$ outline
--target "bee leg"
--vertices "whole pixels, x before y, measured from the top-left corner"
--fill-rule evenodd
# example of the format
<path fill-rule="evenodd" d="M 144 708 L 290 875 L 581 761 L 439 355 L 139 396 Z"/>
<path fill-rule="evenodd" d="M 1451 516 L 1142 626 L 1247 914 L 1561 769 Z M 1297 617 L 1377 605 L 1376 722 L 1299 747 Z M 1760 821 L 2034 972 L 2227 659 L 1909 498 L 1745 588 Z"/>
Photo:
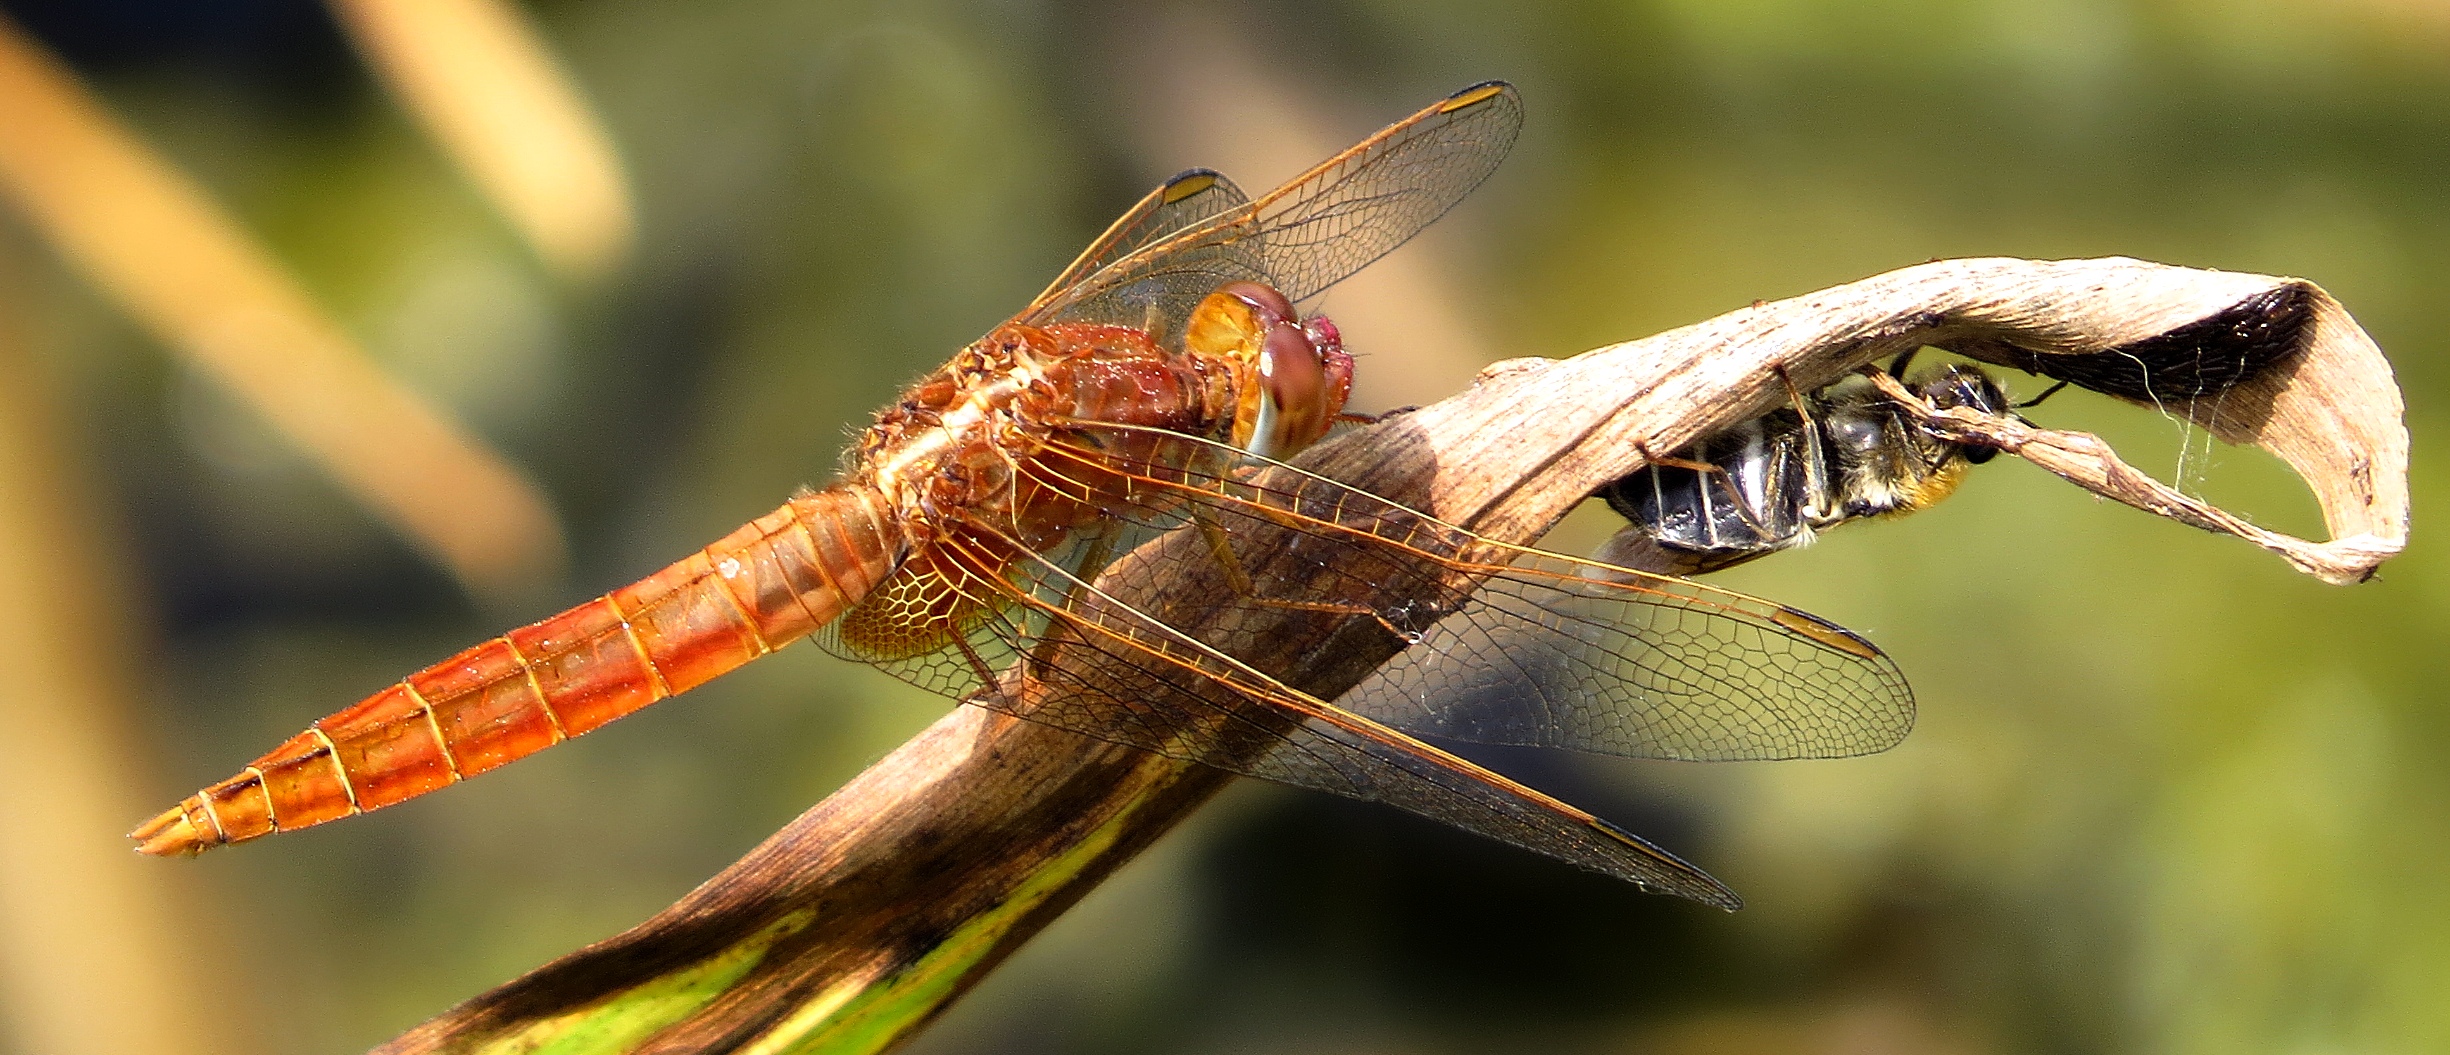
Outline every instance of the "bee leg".
<path fill-rule="evenodd" d="M 1808 401 L 1784 365 L 1777 365 L 1774 369 L 1788 393 L 1791 407 L 1798 415 L 1809 432 L 1814 423 Z"/>
<path fill-rule="evenodd" d="M 1634 446 L 1643 459 L 1646 465 L 1670 467 L 1705 473 L 1724 473 L 1724 469 L 1712 463 L 1668 455 L 1659 455 L 1652 452 L 1642 441 L 1636 440 Z"/>
<path fill-rule="evenodd" d="M 2070 385 L 2070 381 L 2062 379 L 2033 398 L 2023 402 L 2012 404 L 2012 409 L 2022 410 L 2036 406 Z"/>
<path fill-rule="evenodd" d="M 1887 373 L 1902 380 L 1905 375 L 1906 368 L 1921 351 L 1921 345 L 1901 353 L 1885 368 Z"/>

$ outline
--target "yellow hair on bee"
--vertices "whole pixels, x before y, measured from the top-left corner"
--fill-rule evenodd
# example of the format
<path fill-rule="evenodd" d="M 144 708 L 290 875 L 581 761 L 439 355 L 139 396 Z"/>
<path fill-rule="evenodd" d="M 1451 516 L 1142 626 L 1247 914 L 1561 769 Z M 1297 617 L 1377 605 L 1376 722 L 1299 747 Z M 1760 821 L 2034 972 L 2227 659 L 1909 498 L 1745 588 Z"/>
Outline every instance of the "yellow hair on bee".
<path fill-rule="evenodd" d="M 1919 511 L 1936 504 L 1953 494 L 1965 477 L 1968 464 L 1962 457 L 1949 457 L 1931 471 L 1899 482 L 1896 490 L 1897 500 L 1895 507 L 1882 515 L 1897 515 Z"/>

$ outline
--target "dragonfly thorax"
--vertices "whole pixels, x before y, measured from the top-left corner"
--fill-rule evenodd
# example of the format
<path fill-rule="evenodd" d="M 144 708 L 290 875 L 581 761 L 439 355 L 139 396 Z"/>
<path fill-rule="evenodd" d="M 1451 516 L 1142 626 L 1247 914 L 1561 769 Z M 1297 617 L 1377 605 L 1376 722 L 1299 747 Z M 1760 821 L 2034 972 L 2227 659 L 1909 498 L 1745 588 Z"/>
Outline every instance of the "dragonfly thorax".
<path fill-rule="evenodd" d="M 949 514 L 1039 543 L 1095 516 L 1101 504 L 1096 493 L 1065 494 L 1024 481 L 1028 464 L 1077 420 L 1127 424 L 1222 439 L 1230 426 L 1234 379 L 1194 356 L 1168 354 L 1141 328 L 1062 322 L 1042 327 L 1008 323 L 970 346 L 880 414 L 859 448 L 860 475 L 916 526 Z"/>
<path fill-rule="evenodd" d="M 958 500 L 976 489 L 978 469 L 992 467 L 994 446 L 1014 439 L 1017 424 L 1029 417 L 1027 404 L 1045 402 L 1046 366 L 1019 327 L 1005 327 L 964 349 L 947 365 L 908 390 L 900 401 L 881 412 L 862 440 L 859 457 L 868 480 L 895 509 L 911 513 Z"/>

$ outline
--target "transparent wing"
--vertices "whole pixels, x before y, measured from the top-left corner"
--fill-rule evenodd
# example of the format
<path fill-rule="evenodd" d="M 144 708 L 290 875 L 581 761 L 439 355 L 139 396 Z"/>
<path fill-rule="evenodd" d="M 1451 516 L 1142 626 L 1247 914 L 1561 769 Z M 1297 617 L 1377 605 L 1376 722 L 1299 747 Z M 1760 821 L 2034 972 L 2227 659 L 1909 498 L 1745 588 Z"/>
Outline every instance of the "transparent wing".
<path fill-rule="evenodd" d="M 1011 661 L 973 702 L 1020 718 L 1262 779 L 1385 803 L 1634 883 L 1730 909 L 1741 904 L 1730 891 L 1699 869 L 1603 820 L 1403 734 L 1310 697 L 1066 572 L 1058 562 L 1027 556 L 1007 561 L 1009 543 L 979 551 L 972 536 L 954 535 L 937 544 L 946 563 L 966 563 L 980 577 L 997 568 L 1014 604 L 982 609 L 996 612 L 947 663 Z M 1194 543 L 1176 533 L 1123 559 L 1169 563 L 1198 557 L 1174 552 Z"/>
<path fill-rule="evenodd" d="M 1248 197 L 1228 177 L 1209 169 L 1193 168 L 1170 177 L 1119 217 L 1031 302 L 1040 305 L 1117 260 L 1166 237 L 1193 227 L 1248 204 Z"/>
<path fill-rule="evenodd" d="M 1239 565 L 1243 593 L 1188 598 L 1183 612 L 1194 625 L 1237 626 L 1220 608 L 1314 612 L 1319 619 L 1351 621 L 1403 650 L 1334 702 L 1338 708 L 1408 733 L 1484 743 L 1557 747 L 1628 757 L 1703 760 L 1746 760 L 1839 757 L 1881 751 L 1901 741 L 1914 723 L 1913 695 L 1893 662 L 1865 639 L 1800 610 L 1691 582 L 1493 542 L 1383 499 L 1286 466 L 1217 470 L 1230 448 L 1192 437 L 1130 427 L 1079 423 L 1090 444 L 1047 452 L 1033 463 L 1037 472 L 1084 477 L 1103 471 L 1126 474 L 1140 493 L 1163 498 L 1205 538 L 1208 559 Z M 1225 630 L 1205 642 L 1234 655 L 1265 646 Z"/>
<path fill-rule="evenodd" d="M 1747 598 L 1719 596 L 1681 580 L 1635 576 L 1622 582 L 1599 577 L 1629 572 L 1542 554 L 1518 558 L 1422 635 L 1420 640 L 1335 701 L 1336 705 L 1414 734 L 1478 743 L 1555 747 L 1626 757 L 1715 761 L 1845 757 L 1887 750 L 1903 740 L 1915 720 L 1911 692 L 1891 662 L 1849 632 L 1797 610 Z"/>
<path fill-rule="evenodd" d="M 1698 869 L 1596 817 L 1360 716 L 1343 712 L 1262 671 L 1269 666 L 1307 676 L 1304 666 L 1256 647 L 1231 656 L 1210 642 L 1263 640 L 1229 624 L 1269 613 L 1263 607 L 1221 611 L 1212 603 L 1218 559 L 1197 517 L 1161 499 L 1079 532 L 1052 553 L 1041 556 L 983 524 L 948 532 L 908 560 L 861 604 L 818 635 L 829 651 L 873 664 L 924 688 L 1039 723 L 1255 777 L 1392 805 L 1639 884 L 1732 909 L 1734 895 Z M 1104 466 L 1075 464 L 1048 467 L 1041 482 L 1058 491 L 1101 482 L 1086 476 Z M 1090 584 L 1102 580 L 1154 587 L 1127 604 Z M 1218 617 L 1195 637 L 1168 621 Z"/>
<path fill-rule="evenodd" d="M 1296 301 L 1315 295 L 1406 242 L 1483 182 L 1509 151 L 1523 120 L 1519 95 L 1504 82 L 1489 82 L 1466 89 L 1392 125 L 1260 198 L 1122 255 L 1049 291 L 1018 318 L 1024 322 L 1088 321 L 1137 325 L 1154 316 L 1173 333 L 1198 300 L 1226 281 L 1247 280 L 1267 282 Z"/>
<path fill-rule="evenodd" d="M 1019 462 L 1022 494 L 1133 496 L 1099 527 L 1077 533 L 1068 550 L 1042 557 L 980 522 L 946 534 L 902 571 L 933 583 L 888 586 L 889 605 L 940 620 L 937 631 L 862 633 L 863 641 L 945 643 L 938 651 L 870 646 L 862 657 L 922 686 L 1052 726 L 1257 777 L 1386 803 L 1612 875 L 1720 905 L 1732 897 L 1696 869 L 1600 820 L 1413 738 L 1422 735 L 1651 757 L 1736 759 L 1839 756 L 1890 747 L 1911 727 L 1913 698 L 1892 662 L 1859 636 L 1796 610 L 1686 582 L 1495 543 L 1388 501 L 1285 466 L 1246 462 L 1229 446 L 1158 430 L 1072 421 L 1066 435 Z M 1359 683 L 1333 706 L 1288 686 Z M 1129 603 L 1091 584 L 1133 587 Z"/>

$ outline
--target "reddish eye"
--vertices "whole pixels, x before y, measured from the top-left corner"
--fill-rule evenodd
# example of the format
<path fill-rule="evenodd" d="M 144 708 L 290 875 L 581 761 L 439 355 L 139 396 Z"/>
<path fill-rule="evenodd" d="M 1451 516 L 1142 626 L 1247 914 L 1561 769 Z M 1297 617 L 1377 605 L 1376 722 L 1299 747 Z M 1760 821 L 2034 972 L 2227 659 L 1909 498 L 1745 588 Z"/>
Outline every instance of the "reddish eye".
<path fill-rule="evenodd" d="M 1254 454 L 1279 459 L 1292 456 L 1324 436 L 1349 392 L 1352 364 L 1334 324 L 1322 318 L 1301 319 L 1289 299 L 1275 289 L 1259 283 L 1237 282 L 1221 286 L 1196 308 L 1186 326 L 1185 351 L 1234 362 L 1241 384 L 1232 426 L 1232 442 Z"/>
<path fill-rule="evenodd" d="M 1261 398 L 1260 414 L 1247 446 L 1252 453 L 1271 458 L 1286 458 L 1323 436 L 1334 410 L 1328 406 L 1331 382 L 1320 354 L 1303 329 L 1287 321 L 1269 330 L 1257 361 Z"/>

